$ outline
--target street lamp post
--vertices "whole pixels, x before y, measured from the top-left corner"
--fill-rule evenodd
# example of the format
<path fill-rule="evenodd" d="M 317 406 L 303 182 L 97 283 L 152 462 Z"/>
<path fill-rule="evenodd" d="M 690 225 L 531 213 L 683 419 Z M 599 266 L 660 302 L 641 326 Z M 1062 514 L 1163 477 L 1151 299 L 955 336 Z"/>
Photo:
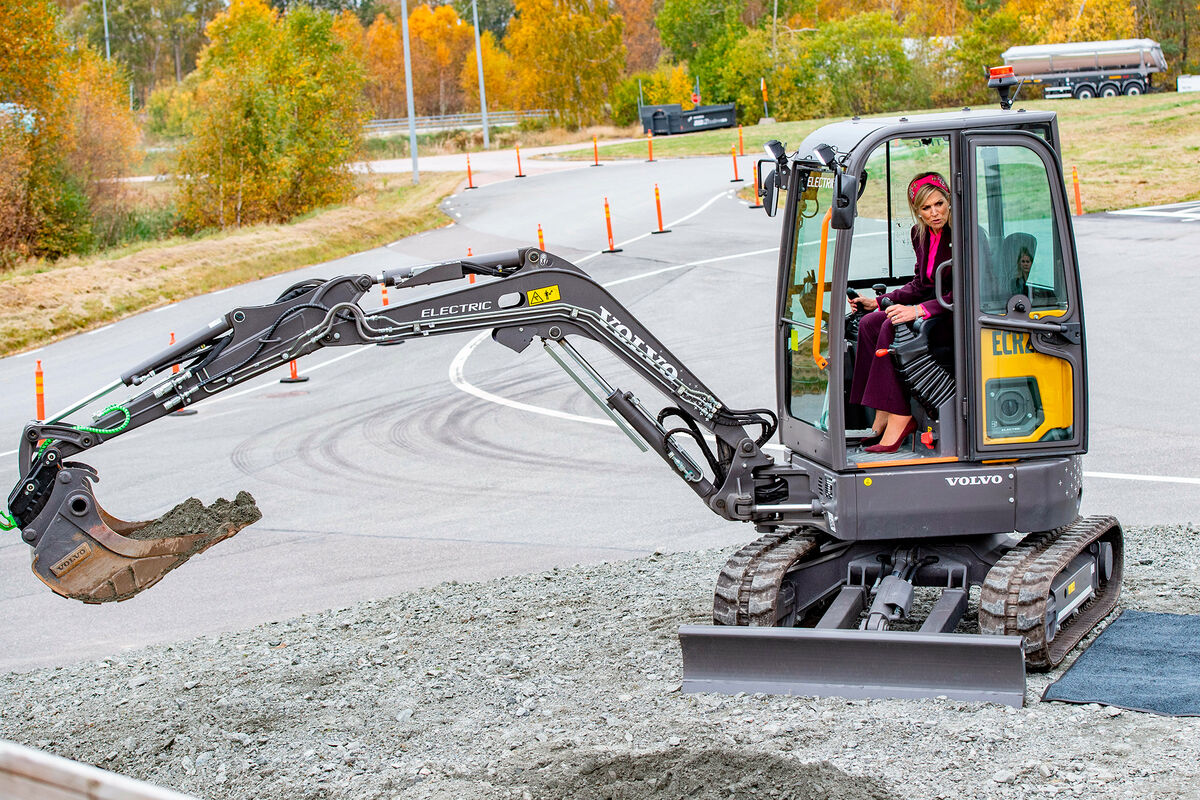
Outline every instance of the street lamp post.
<path fill-rule="evenodd" d="M 472 0 L 472 5 L 478 73 L 478 78 L 483 134 L 483 145 L 486 151 L 490 147 L 486 97 L 480 33 L 477 9 L 477 0 Z"/>
<path fill-rule="evenodd" d="M 406 84 L 406 96 L 408 117 L 409 139 L 412 164 L 412 181 L 414 185 L 419 184 L 419 173 L 416 136 L 415 131 L 415 116 L 408 21 L 407 0 L 401 0 L 402 16 L 402 31 L 404 50 L 404 61 Z"/>
<path fill-rule="evenodd" d="M 104 29 L 106 60 L 111 60 L 110 46 L 109 41 L 109 29 L 107 11 L 107 4 L 106 0 L 102 0 L 102 9 Z"/>

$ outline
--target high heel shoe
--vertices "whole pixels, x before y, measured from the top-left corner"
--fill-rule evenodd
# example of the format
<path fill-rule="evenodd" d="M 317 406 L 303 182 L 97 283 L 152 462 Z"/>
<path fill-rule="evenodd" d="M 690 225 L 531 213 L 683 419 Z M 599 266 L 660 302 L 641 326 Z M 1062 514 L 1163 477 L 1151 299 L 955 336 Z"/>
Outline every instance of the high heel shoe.
<path fill-rule="evenodd" d="M 885 445 L 881 443 L 870 446 L 864 448 L 865 452 L 872 453 L 893 453 L 897 452 L 910 434 L 914 434 L 916 430 L 916 423 L 915 419 L 910 419 L 899 438 L 892 445 Z"/>
<path fill-rule="evenodd" d="M 874 432 L 870 435 L 862 438 L 858 441 L 859 446 L 864 448 L 868 446 L 872 446 L 877 444 L 881 441 L 884 431 L 877 431 L 879 432 Z"/>

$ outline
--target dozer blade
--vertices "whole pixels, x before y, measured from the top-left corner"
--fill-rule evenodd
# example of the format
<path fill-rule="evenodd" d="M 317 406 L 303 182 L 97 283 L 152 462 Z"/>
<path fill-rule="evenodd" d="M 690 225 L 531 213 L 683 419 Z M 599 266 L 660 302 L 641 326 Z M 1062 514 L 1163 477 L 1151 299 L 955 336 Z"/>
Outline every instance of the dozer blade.
<path fill-rule="evenodd" d="M 1021 708 L 1025 691 L 1025 667 L 1022 637 L 892 631 L 695 625 L 679 628 L 683 659 L 683 692 L 738 692 L 855 698 L 930 698 L 944 696 L 951 699 L 999 703 Z"/>
<path fill-rule="evenodd" d="M 123 522 L 104 511 L 95 500 L 91 482 L 99 479 L 95 470 L 86 464 L 67 462 L 57 474 L 49 500 L 33 522 L 22 529 L 22 537 L 33 545 L 32 570 L 56 594 L 90 603 L 126 600 L 156 583 L 168 572 L 262 517 L 249 494 L 241 492 L 233 503 L 221 500 L 206 509 L 198 500 L 189 500 L 158 520 L 143 522 Z M 189 531 L 182 535 L 168 535 L 181 529 Z"/>

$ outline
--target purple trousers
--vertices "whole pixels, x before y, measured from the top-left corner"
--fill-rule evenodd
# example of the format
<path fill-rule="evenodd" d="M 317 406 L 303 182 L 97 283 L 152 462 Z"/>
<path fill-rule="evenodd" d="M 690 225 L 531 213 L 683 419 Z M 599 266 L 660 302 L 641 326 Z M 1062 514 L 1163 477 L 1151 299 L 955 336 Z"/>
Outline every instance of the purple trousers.
<path fill-rule="evenodd" d="M 875 409 L 905 416 L 912 414 L 908 397 L 895 370 L 892 358 L 887 354 L 877 357 L 876 350 L 886 350 L 893 341 L 894 327 L 883 311 L 877 309 L 861 319 L 859 325 L 857 354 L 851 388 L 850 401 Z"/>

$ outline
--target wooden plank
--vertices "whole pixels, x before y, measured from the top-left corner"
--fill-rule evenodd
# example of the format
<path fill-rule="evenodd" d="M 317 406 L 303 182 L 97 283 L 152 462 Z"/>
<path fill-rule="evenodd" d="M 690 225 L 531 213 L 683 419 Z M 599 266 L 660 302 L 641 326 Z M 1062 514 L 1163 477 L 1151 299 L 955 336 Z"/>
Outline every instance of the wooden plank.
<path fill-rule="evenodd" d="M 196 798 L 104 770 L 10 742 L 0 740 L 0 798 L 7 800 L 196 800 Z"/>

